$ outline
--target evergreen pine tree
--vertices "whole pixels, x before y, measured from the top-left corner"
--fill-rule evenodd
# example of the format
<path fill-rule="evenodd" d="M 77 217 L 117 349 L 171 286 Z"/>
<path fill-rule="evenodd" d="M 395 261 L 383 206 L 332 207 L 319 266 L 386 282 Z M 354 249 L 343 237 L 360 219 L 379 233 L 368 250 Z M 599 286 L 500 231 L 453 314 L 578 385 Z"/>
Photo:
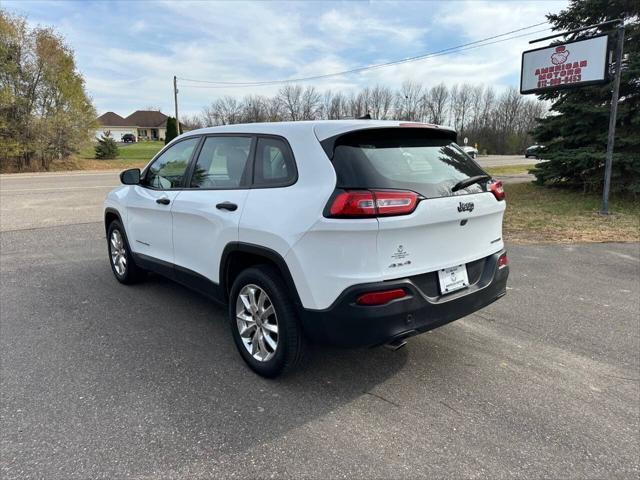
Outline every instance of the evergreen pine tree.
<path fill-rule="evenodd" d="M 601 191 L 603 183 L 611 94 L 613 82 L 607 84 L 550 92 L 540 95 L 541 99 L 552 101 L 551 114 L 541 120 L 533 133 L 537 142 L 547 147 L 544 152 L 545 162 L 537 164 L 533 171 L 539 184 L 554 184 L 578 187 L 586 191 Z M 568 9 L 546 16 L 557 31 L 564 31 L 619 18 L 625 20 L 625 38 L 613 162 L 611 191 L 621 191 L 635 194 L 640 192 L 640 3 L 633 0 L 571 0 Z M 593 30 L 570 35 L 571 40 L 593 36 Z M 615 29 L 610 35 L 609 46 L 614 49 L 616 38 Z"/>
<path fill-rule="evenodd" d="M 176 137 L 178 136 L 177 125 L 176 121 L 174 117 L 169 117 L 168 116 L 166 125 L 165 144 L 167 144 Z"/>
<path fill-rule="evenodd" d="M 110 135 L 110 132 L 105 132 L 98 141 L 98 144 L 95 148 L 95 159 L 114 159 L 119 156 L 119 151 L 118 147 L 116 143 Z"/>

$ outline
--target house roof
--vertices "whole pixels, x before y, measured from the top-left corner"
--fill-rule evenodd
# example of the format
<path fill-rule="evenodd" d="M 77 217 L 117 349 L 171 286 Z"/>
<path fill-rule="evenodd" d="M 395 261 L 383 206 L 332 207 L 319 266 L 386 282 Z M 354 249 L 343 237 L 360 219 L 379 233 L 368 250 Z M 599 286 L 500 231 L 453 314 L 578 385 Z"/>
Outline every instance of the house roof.
<path fill-rule="evenodd" d="M 132 126 L 132 124 L 127 122 L 124 118 L 117 114 L 113 112 L 109 111 L 97 118 L 97 120 L 101 125 L 106 126 Z"/>
<path fill-rule="evenodd" d="M 134 112 L 123 120 L 129 125 L 133 125 L 142 128 L 152 128 L 165 127 L 168 116 L 158 111 L 151 111 L 139 110 Z"/>

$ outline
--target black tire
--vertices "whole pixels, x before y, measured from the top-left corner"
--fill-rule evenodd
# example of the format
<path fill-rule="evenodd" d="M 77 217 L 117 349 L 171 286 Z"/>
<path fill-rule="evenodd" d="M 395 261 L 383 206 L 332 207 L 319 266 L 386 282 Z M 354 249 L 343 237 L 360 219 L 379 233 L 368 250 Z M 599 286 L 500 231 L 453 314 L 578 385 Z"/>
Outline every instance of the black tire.
<path fill-rule="evenodd" d="M 298 317 L 296 307 L 286 286 L 280 274 L 275 268 L 265 265 L 259 265 L 245 270 L 238 275 L 234 282 L 230 292 L 228 312 L 230 325 L 234 341 L 240 354 L 251 369 L 260 375 L 269 378 L 273 378 L 292 370 L 302 359 L 306 349 L 305 341 Z M 241 339 L 236 313 L 236 307 L 239 295 L 243 288 L 249 285 L 255 285 L 264 291 L 275 310 L 278 330 L 277 345 L 270 360 L 262 361 L 254 358 Z"/>
<path fill-rule="evenodd" d="M 123 227 L 119 221 L 115 220 L 111 222 L 107 231 L 107 236 L 108 258 L 113 274 L 118 281 L 123 284 L 133 284 L 139 282 L 145 277 L 146 273 L 143 269 L 136 265 L 133 259 L 125 231 Z M 115 230 L 121 235 L 126 261 L 126 266 L 123 273 L 118 272 L 112 260 L 112 248 L 113 248 L 111 240 Z"/>

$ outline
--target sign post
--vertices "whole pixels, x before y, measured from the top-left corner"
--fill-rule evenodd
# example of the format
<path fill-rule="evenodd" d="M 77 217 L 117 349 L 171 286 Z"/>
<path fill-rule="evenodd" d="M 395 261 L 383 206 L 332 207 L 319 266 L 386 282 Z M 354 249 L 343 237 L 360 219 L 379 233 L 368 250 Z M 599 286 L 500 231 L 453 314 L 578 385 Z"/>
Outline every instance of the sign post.
<path fill-rule="evenodd" d="M 609 215 L 609 198 L 612 169 L 614 143 L 615 139 L 615 130 L 617 118 L 617 110 L 619 94 L 619 89 L 621 73 L 621 67 L 625 27 L 621 22 L 617 29 L 617 37 L 615 56 L 615 76 L 613 82 L 612 96 L 611 100 L 609 126 L 606 154 L 605 163 L 605 173 L 601 214 L 605 215 Z"/>
<path fill-rule="evenodd" d="M 587 38 L 522 52 L 520 94 L 542 93 L 562 89 L 605 83 L 610 81 L 608 55 L 608 33 Z M 618 19 L 592 25 L 530 41 L 529 44 L 608 25 L 617 25 L 617 35 L 615 53 L 615 63 L 605 164 L 602 208 L 600 214 L 609 215 L 609 198 L 618 103 L 624 35 L 625 28 L 622 20 Z"/>

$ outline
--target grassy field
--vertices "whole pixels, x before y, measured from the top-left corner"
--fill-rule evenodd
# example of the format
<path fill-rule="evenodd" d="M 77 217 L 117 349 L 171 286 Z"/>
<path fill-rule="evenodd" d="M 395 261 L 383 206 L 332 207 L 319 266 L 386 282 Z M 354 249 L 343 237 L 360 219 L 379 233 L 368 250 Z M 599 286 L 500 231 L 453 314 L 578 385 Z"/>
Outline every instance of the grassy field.
<path fill-rule="evenodd" d="M 523 174 L 527 174 L 529 169 L 533 168 L 533 165 L 503 165 L 505 166 L 491 167 L 484 167 L 484 169 L 490 174 L 494 176 L 515 175 Z"/>
<path fill-rule="evenodd" d="M 145 166 L 152 157 L 164 146 L 164 142 L 154 141 L 148 142 L 138 142 L 133 144 L 119 145 L 119 155 L 117 159 L 109 160 L 99 160 L 95 158 L 95 152 L 93 144 L 81 150 L 77 156 L 58 162 L 52 163 L 52 170 L 89 170 L 112 169 L 122 169 L 140 167 Z"/>
<path fill-rule="evenodd" d="M 601 195 L 587 195 L 577 192 L 561 189 L 537 186 L 529 183 L 506 184 L 507 207 L 504 223 L 504 236 L 507 241 L 522 243 L 538 243 L 542 242 L 561 243 L 590 242 L 640 242 L 640 199 L 621 199 L 613 195 L 610 202 L 610 216 L 599 215 Z"/>

